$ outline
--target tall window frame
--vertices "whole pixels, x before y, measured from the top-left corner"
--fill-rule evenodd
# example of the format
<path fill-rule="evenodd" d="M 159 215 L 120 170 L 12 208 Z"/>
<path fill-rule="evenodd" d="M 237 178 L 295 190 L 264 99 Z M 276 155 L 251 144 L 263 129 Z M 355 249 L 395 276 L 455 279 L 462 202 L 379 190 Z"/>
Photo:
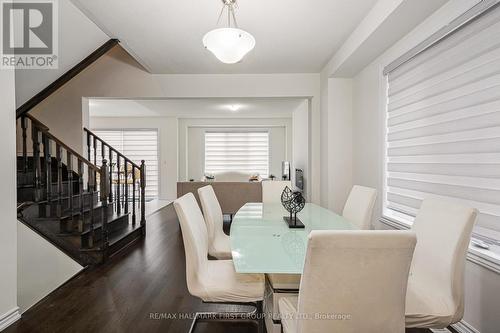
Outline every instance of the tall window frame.
<path fill-rule="evenodd" d="M 500 71 L 500 43 L 489 43 L 486 37 L 481 45 L 481 34 L 488 29 L 499 31 L 500 6 L 487 8 L 478 15 L 479 8 L 475 8 L 463 16 L 476 15 L 476 17 L 424 48 L 420 45 L 413 50 L 416 54 L 411 57 L 406 54 L 386 67 L 381 80 L 383 99 L 381 107 L 384 111 L 383 170 L 382 182 L 383 194 L 382 216 L 386 222 L 405 227 L 411 226 L 418 207 L 408 213 L 406 203 L 397 208 L 391 189 L 395 184 L 395 175 L 400 176 L 399 185 L 405 187 L 404 182 L 410 180 L 405 173 L 418 170 L 405 161 L 404 153 L 405 145 L 413 140 L 415 144 L 420 140 L 419 144 L 435 145 L 435 151 L 441 143 L 436 138 L 453 138 L 457 142 L 471 140 L 477 143 L 477 151 L 473 151 L 474 143 L 470 144 L 468 150 L 460 152 L 458 146 L 453 148 L 455 153 L 443 156 L 436 160 L 423 154 L 424 150 L 412 157 L 421 156 L 419 164 L 434 164 L 427 170 L 421 167 L 413 180 L 421 182 L 424 178 L 429 182 L 449 186 L 450 192 L 444 192 L 436 186 L 436 192 L 427 196 L 457 201 L 478 209 L 480 213 L 473 235 L 474 242 L 481 241 L 489 245 L 490 249 L 486 250 L 476 246 L 472 247 L 470 252 L 492 260 L 496 265 L 500 267 L 500 202 L 494 201 L 500 188 L 500 158 L 500 149 L 492 151 L 484 140 L 499 140 L 500 136 L 493 133 L 500 127 L 500 93 L 488 100 L 474 102 L 474 82 L 478 88 L 477 92 L 486 91 L 488 87 L 497 87 L 490 91 L 499 91 L 498 75 Z M 428 101 L 423 104 L 432 112 L 432 107 L 438 103 L 439 95 L 447 84 L 451 86 L 463 84 L 464 96 L 468 94 L 472 102 L 455 111 L 456 117 L 444 113 L 413 120 L 413 122 L 420 120 L 423 129 L 426 125 L 429 132 L 425 135 L 405 136 L 404 129 L 406 125 L 407 135 L 412 130 L 418 135 L 418 128 L 402 123 L 394 125 L 394 113 L 399 107 L 401 116 L 406 117 L 401 108 L 412 108 L 411 97 L 428 89 L 430 98 L 435 97 L 433 103 Z M 449 55 L 443 59 L 444 66 L 435 78 L 424 78 L 410 85 L 411 71 L 417 68 L 425 75 L 431 76 L 433 68 L 425 65 L 434 62 L 438 62 L 443 53 L 460 44 L 460 38 L 464 44 L 469 39 L 475 42 L 463 47 L 464 52 L 457 54 L 462 57 L 465 52 L 477 52 L 484 48 L 485 52 L 465 60 L 459 66 L 446 68 L 461 59 Z M 439 124 L 447 122 L 458 131 L 438 132 Z M 400 80 L 398 88 L 391 87 L 391 75 L 395 71 Z M 401 148 L 403 158 L 390 156 L 389 150 Z M 400 193 L 417 196 L 419 191 L 408 191 L 404 187 Z M 484 187 L 483 198 L 479 200 L 475 189 Z M 406 94 L 401 83 L 405 81 L 413 91 Z M 394 126 L 399 126 L 399 143 L 394 138 Z M 435 88 L 433 92 L 424 84 L 433 80 Z M 441 80 L 454 69 L 455 77 L 449 75 L 448 83 Z M 400 165 L 396 169 L 390 164 L 399 158 Z M 390 100 L 395 94 L 393 90 L 399 90 L 399 98 Z M 463 187 L 461 193 L 455 189 L 459 186 Z M 462 95 L 458 94 L 455 97 L 457 102 Z M 449 170 L 444 166 L 438 164 L 448 164 Z M 465 193 L 468 187 L 472 189 L 469 193 Z M 425 190 L 426 186 L 421 186 L 421 191 Z M 431 131 L 433 125 L 436 132 Z M 423 177 L 418 173 L 426 173 Z M 465 113 L 469 109 L 471 114 Z M 447 46 L 444 50 L 438 49 Z"/>

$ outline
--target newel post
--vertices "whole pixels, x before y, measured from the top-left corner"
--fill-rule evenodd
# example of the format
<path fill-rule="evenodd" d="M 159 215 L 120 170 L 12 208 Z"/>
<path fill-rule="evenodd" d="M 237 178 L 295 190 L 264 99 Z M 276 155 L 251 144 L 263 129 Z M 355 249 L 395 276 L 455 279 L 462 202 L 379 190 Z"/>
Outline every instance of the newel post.
<path fill-rule="evenodd" d="M 27 146 L 27 120 L 25 116 L 22 116 L 21 119 L 22 140 L 22 146 L 23 166 L 23 172 L 27 174 L 28 169 L 28 165 Z"/>
<path fill-rule="evenodd" d="M 42 171 L 41 171 L 40 148 L 40 138 L 39 131 L 35 124 L 32 123 L 32 138 L 33 148 L 34 170 L 34 181 L 33 179 L 35 190 L 35 197 L 34 199 L 37 203 L 40 199 L 41 176 Z"/>
<path fill-rule="evenodd" d="M 143 232 L 145 235 L 145 230 L 146 226 L 145 221 L 146 223 L 145 214 L 145 198 L 146 178 L 146 167 L 145 162 L 143 159 L 141 162 L 140 171 L 141 169 L 140 178 L 140 183 L 141 203 L 141 219 L 140 223 L 143 228 Z"/>
<path fill-rule="evenodd" d="M 106 250 L 109 244 L 108 236 L 107 223 L 108 213 L 108 209 L 109 181 L 108 183 L 109 175 L 109 170 L 107 166 L 107 161 L 104 159 L 100 168 L 100 200 L 102 205 L 101 214 L 101 219 L 102 225 L 101 229 L 102 235 L 101 240 L 102 238 L 102 247 L 104 260 L 106 256 Z"/>

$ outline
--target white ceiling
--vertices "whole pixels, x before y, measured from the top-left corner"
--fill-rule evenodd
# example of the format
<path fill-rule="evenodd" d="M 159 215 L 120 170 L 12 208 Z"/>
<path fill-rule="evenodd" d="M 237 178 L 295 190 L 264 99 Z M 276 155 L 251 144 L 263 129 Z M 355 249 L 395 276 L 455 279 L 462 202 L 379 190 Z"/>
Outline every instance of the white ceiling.
<path fill-rule="evenodd" d="M 291 117 L 293 111 L 299 107 L 305 100 L 297 98 L 240 98 L 236 99 L 220 98 L 201 98 L 197 99 L 135 100 L 111 99 L 94 99 L 90 100 L 89 111 L 91 117 L 174 117 L 191 118 L 208 117 L 212 118 L 217 117 L 225 117 L 266 118 Z M 233 112 L 230 108 L 232 106 L 237 106 L 238 110 Z"/>
<path fill-rule="evenodd" d="M 79 8 L 110 36 L 120 39 L 127 49 L 138 58 L 152 73 L 159 74 L 177 73 L 181 74 L 198 73 L 296 73 L 319 72 L 325 64 L 365 16 L 377 0 L 316 0 L 312 1 L 296 0 L 239 0 L 239 8 L 237 16 L 239 27 L 253 34 L 257 43 L 255 48 L 241 63 L 233 65 L 222 64 L 208 51 L 203 48 L 201 40 L 204 34 L 215 27 L 222 4 L 220 0 L 181 1 L 177 0 L 150 0 L 146 1 L 128 0 L 72 0 Z"/>

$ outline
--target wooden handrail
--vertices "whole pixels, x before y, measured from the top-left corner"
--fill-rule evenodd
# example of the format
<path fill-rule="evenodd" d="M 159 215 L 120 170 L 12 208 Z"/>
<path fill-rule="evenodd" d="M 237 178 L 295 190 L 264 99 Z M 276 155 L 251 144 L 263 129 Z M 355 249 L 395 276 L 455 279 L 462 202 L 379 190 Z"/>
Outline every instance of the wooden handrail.
<path fill-rule="evenodd" d="M 90 130 L 84 127 L 84 131 L 85 131 L 99 141 L 105 145 L 111 150 L 121 157 L 128 163 L 132 165 L 134 167 L 138 169 L 141 169 L 141 167 L 128 158 L 120 152 L 114 148 L 108 143 L 102 139 Z"/>
<path fill-rule="evenodd" d="M 50 132 L 48 127 L 30 114 L 23 115 L 37 125 L 35 126 L 39 129 L 49 138 L 57 144 L 64 148 L 68 152 L 69 152 L 88 166 L 88 167 L 97 172 L 99 172 L 100 168 L 96 166 L 91 162 L 84 157 L 73 149 L 64 143 Z"/>
<path fill-rule="evenodd" d="M 49 127 L 44 124 L 40 121 L 31 115 L 27 114 L 24 116 L 32 121 L 32 123 L 36 124 L 37 128 L 45 132 L 49 131 Z"/>
<path fill-rule="evenodd" d="M 44 89 L 22 105 L 16 110 L 16 117 L 18 118 L 25 114 L 35 107 L 49 96 L 88 67 L 119 43 L 119 39 L 110 39 L 88 56 Z"/>

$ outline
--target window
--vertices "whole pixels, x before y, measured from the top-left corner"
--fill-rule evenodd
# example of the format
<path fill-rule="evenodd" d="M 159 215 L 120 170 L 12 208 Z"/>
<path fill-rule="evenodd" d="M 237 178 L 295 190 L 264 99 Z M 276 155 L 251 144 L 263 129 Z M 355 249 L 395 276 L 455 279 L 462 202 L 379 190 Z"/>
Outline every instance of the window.
<path fill-rule="evenodd" d="M 462 28 L 400 66 L 388 74 L 388 98 L 387 115 L 385 216 L 412 221 L 424 197 L 435 197 L 457 201 L 478 209 L 480 213 L 474 232 L 475 237 L 490 241 L 500 240 L 500 39 L 496 37 L 500 35 L 500 9 L 497 8 Z"/>
<path fill-rule="evenodd" d="M 158 165 L 158 131 L 150 129 L 145 130 L 137 129 L 130 130 L 126 129 L 121 129 L 117 130 L 114 129 L 110 130 L 93 130 L 94 133 L 133 162 L 140 165 L 141 160 L 145 160 L 146 168 L 146 198 L 151 199 L 158 197 L 158 186 L 159 180 Z M 98 144 L 97 151 L 98 165 L 101 165 L 101 146 Z M 116 159 L 112 162 L 116 163 Z"/>
<path fill-rule="evenodd" d="M 209 174 L 226 171 L 238 171 L 252 173 L 257 173 L 262 177 L 268 177 L 269 173 L 269 133 L 266 131 L 207 131 L 205 134 L 205 173 Z"/>

